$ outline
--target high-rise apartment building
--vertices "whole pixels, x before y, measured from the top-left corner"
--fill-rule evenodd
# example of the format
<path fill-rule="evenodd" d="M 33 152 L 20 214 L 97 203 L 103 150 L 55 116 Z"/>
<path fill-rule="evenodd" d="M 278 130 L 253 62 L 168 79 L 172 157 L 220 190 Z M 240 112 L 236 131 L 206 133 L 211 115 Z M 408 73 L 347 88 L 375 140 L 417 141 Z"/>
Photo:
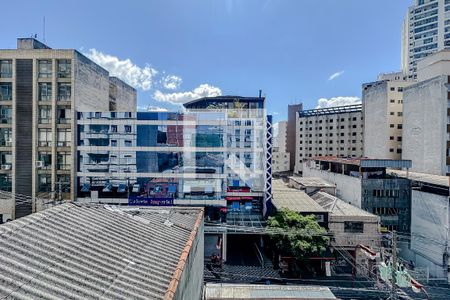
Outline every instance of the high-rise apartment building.
<path fill-rule="evenodd" d="M 296 133 L 296 139 L 297 145 L 295 151 L 295 173 L 302 173 L 302 161 L 318 156 L 355 157 L 361 157 L 363 154 L 363 141 L 364 123 L 361 104 L 353 105 L 325 108 L 306 110 L 297 112 Z"/>
<path fill-rule="evenodd" d="M 364 84 L 362 85 L 362 100 L 364 120 L 364 156 L 371 158 L 386 159 L 401 159 L 402 149 L 402 129 L 403 123 L 402 119 L 403 111 L 403 89 L 414 82 L 402 73 L 379 74 L 378 81 Z"/>
<path fill-rule="evenodd" d="M 407 74 L 412 78 L 416 78 L 417 68 L 417 62 L 431 54 L 450 46 L 450 0 L 414 0 L 413 6 L 409 7 L 403 24 L 402 33 L 402 71 Z"/>
<path fill-rule="evenodd" d="M 418 82 L 404 89 L 403 117 L 403 158 L 412 160 L 413 164 L 413 171 L 438 175 L 450 175 L 450 95 L 449 91 L 450 77 L 450 49 L 445 49 L 418 62 Z"/>
<path fill-rule="evenodd" d="M 78 112 L 78 173 L 77 196 L 80 201 L 84 199 L 105 203 L 114 203 L 152 205 L 198 205 L 208 207 L 206 214 L 210 220 L 224 219 L 225 214 L 229 223 L 235 220 L 257 221 L 262 218 L 271 196 L 271 165 L 267 166 L 267 155 L 270 151 L 270 118 L 264 114 L 264 98 L 248 97 L 220 96 L 222 97 L 202 98 L 185 104 L 186 111 L 182 113 L 173 112 Z"/>
<path fill-rule="evenodd" d="M 76 139 L 76 111 L 80 110 L 107 111 L 111 110 L 136 111 L 136 90 L 118 79 L 109 77 L 109 73 L 74 49 L 52 49 L 33 38 L 18 39 L 17 49 L 0 49 L 0 157 L 1 161 L 0 182 L 0 189 L 10 191 L 18 197 L 24 195 L 34 199 L 38 197 L 56 199 L 73 199 L 74 195 L 73 187 L 76 180 L 76 150 L 73 143 Z M 20 217 L 37 210 L 36 203 L 13 200 L 11 201 L 2 201 L 0 205 L 0 214 L 7 219 Z"/>

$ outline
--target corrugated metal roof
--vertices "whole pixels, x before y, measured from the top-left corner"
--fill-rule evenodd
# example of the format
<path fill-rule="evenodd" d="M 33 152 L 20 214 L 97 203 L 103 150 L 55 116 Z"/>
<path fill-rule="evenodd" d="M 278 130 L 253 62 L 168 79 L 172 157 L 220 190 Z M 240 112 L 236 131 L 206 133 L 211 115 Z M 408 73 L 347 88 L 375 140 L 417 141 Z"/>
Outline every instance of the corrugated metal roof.
<path fill-rule="evenodd" d="M 322 207 L 328 211 L 333 215 L 352 216 L 361 216 L 374 217 L 375 221 L 378 217 L 377 216 L 364 210 L 357 207 L 348 203 L 343 200 L 336 197 L 325 192 L 320 191 L 310 195 L 310 197 L 318 203 Z"/>
<path fill-rule="evenodd" d="M 318 177 L 304 177 L 296 176 L 292 176 L 288 178 L 306 187 L 327 187 L 334 188 L 337 186 L 336 185 Z"/>
<path fill-rule="evenodd" d="M 202 220 L 203 211 L 199 209 L 167 208 L 143 208 L 123 209 L 99 205 L 77 205 L 70 202 L 16 220 L 0 226 L 0 299 L 7 299 L 163 299 L 175 277 L 183 251 Z"/>
<path fill-rule="evenodd" d="M 411 180 L 419 182 L 427 183 L 440 186 L 449 187 L 450 185 L 450 178 L 447 176 L 443 176 L 423 173 L 413 172 L 408 172 L 408 175 L 406 171 L 400 170 L 389 169 L 386 173 L 392 173 L 400 177 L 408 178 Z"/>
<path fill-rule="evenodd" d="M 280 179 L 276 179 L 272 181 L 272 201 L 274 205 L 277 209 L 283 208 L 287 208 L 297 212 L 326 212 L 326 210 L 320 206 L 317 202 L 312 199 L 303 191 L 290 187 Z"/>
<path fill-rule="evenodd" d="M 245 299 L 315 299 L 337 299 L 328 287 L 318 286 L 294 285 L 269 285 L 247 284 L 236 284 L 214 283 L 209 283 L 206 285 L 205 298 L 207 300 Z"/>
<path fill-rule="evenodd" d="M 362 167 L 371 168 L 412 168 L 412 160 L 403 160 L 381 159 L 372 159 L 364 157 L 358 158 L 350 158 L 330 156 L 317 156 L 319 157 L 314 157 L 309 160 L 311 160 L 337 163 L 353 165 Z"/>

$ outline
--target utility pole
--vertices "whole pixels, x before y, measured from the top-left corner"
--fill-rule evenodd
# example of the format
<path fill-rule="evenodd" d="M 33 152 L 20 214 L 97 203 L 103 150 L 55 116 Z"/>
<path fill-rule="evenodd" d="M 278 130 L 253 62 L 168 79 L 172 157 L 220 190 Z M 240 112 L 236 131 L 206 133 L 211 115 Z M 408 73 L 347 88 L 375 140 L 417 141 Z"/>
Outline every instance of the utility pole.
<path fill-rule="evenodd" d="M 395 230 L 393 230 L 392 233 L 392 277 L 391 284 L 392 286 L 390 299 L 398 299 L 397 297 L 396 288 L 396 284 L 397 264 L 397 235 Z"/>

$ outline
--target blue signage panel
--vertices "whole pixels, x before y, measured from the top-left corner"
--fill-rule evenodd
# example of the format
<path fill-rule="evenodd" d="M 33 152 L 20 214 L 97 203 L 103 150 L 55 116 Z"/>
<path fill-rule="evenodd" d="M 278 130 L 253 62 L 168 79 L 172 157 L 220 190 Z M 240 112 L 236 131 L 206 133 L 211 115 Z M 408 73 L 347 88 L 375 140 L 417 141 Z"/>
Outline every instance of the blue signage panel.
<path fill-rule="evenodd" d="M 146 197 L 130 196 L 128 200 L 128 205 L 147 206 L 173 206 L 174 204 L 173 198 L 150 198 Z"/>

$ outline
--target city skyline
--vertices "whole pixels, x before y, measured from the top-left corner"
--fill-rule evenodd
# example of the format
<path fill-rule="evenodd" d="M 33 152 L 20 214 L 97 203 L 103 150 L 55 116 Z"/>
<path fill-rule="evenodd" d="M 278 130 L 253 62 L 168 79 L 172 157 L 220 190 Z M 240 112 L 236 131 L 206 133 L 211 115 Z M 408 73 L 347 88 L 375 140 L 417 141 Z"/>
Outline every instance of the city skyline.
<path fill-rule="evenodd" d="M 323 1 L 323 5 L 317 5 L 317 1 L 227 1 L 193 1 L 188 4 L 176 1 L 133 3 L 123 11 L 117 1 L 105 7 L 95 3 L 79 2 L 62 7 L 49 0 L 38 4 L 19 1 L 11 4 L 11 11 L 26 4 L 29 9 L 21 18 L 14 14 L 9 14 L 0 20 L 0 25 L 16 29 L 4 33 L 0 48 L 14 48 L 17 35 L 27 37 L 37 33 L 38 39 L 43 40 L 43 18 L 45 17 L 45 41 L 50 47 L 65 48 L 75 48 L 137 88 L 139 108 L 153 107 L 173 111 L 181 108 L 180 103 L 199 96 L 234 95 L 256 96 L 260 88 L 267 97 L 267 109 L 269 114 L 273 114 L 275 122 L 286 119 L 287 111 L 281 107 L 297 102 L 303 102 L 305 108 L 314 108 L 318 105 L 328 105 L 330 99 L 352 102 L 361 98 L 361 83 L 375 80 L 378 73 L 400 70 L 401 25 L 406 12 L 412 1 L 349 1 L 343 2 Z M 71 15 L 63 15 L 66 10 L 71 10 Z M 59 16 L 63 16 L 64 22 L 58 21 Z M 51 12 L 44 7 L 53 7 Z"/>

